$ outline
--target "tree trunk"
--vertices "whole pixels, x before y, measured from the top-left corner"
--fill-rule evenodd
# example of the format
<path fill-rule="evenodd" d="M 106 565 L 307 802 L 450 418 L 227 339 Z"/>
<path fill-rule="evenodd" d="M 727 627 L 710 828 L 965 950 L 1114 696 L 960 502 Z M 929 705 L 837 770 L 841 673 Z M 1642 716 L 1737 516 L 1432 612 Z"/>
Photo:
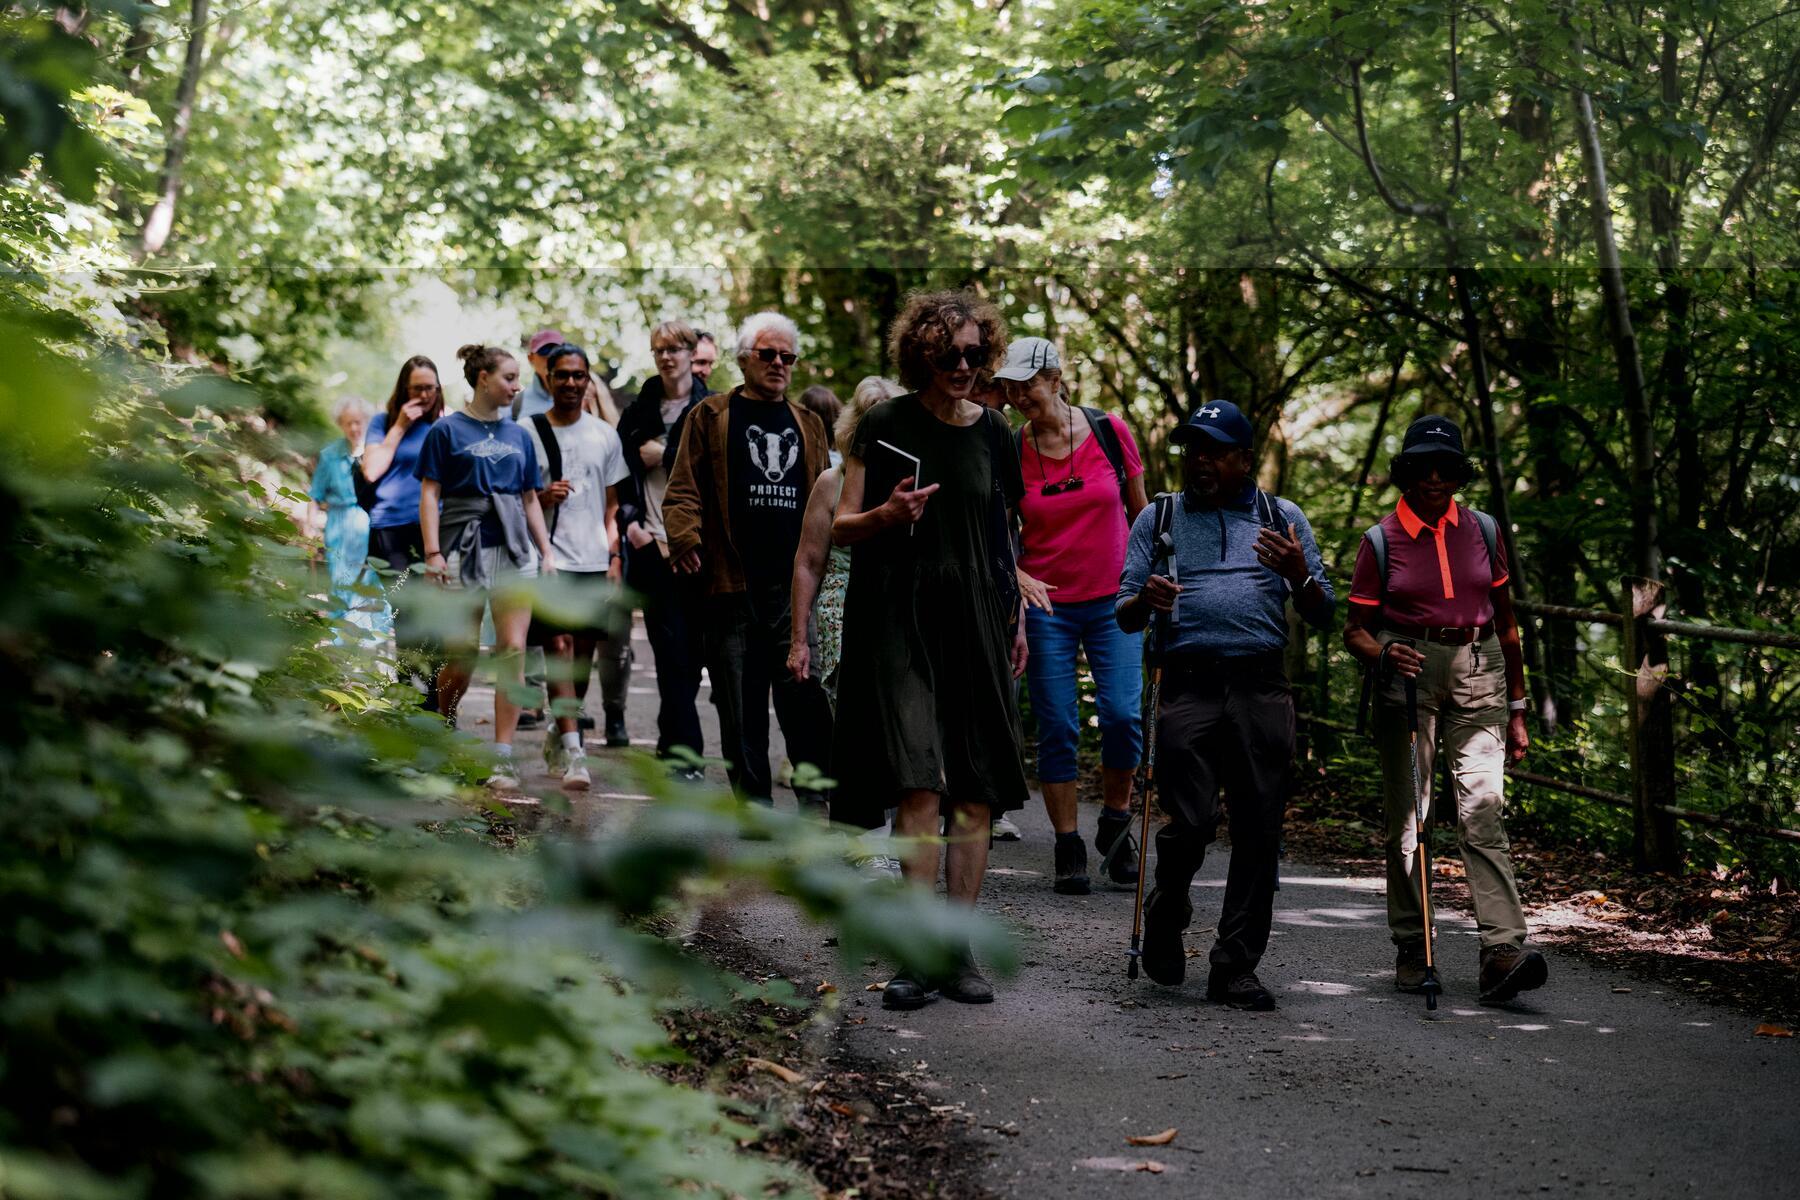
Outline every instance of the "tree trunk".
<path fill-rule="evenodd" d="M 1457 295 L 1465 342 L 1468 349 L 1483 446 L 1482 459 L 1490 491 L 1489 503 L 1505 546 L 1512 593 L 1518 601 L 1530 602 L 1531 591 L 1513 532 L 1508 484 L 1502 464 L 1481 320 L 1474 303 L 1475 271 L 1470 266 L 1452 265 L 1450 273 Z M 1557 707 L 1545 672 L 1540 642 L 1526 619 L 1521 638 L 1529 685 L 1544 731 L 1554 733 L 1560 720 Z"/>
<path fill-rule="evenodd" d="M 205 45 L 211 0 L 192 0 L 187 48 L 171 117 L 157 199 L 145 221 L 138 258 L 142 260 L 157 254 L 164 248 L 172 231 L 190 133 L 198 86 L 205 59 Z"/>
<path fill-rule="evenodd" d="M 1649 581 L 1661 580 L 1661 562 L 1655 494 L 1653 424 L 1626 286 L 1612 220 L 1606 170 L 1591 100 L 1586 90 L 1576 85 L 1572 94 L 1599 264 L 1598 272 L 1609 330 L 1611 334 L 1630 438 L 1630 506 L 1632 521 L 1632 560 L 1635 573 Z"/>

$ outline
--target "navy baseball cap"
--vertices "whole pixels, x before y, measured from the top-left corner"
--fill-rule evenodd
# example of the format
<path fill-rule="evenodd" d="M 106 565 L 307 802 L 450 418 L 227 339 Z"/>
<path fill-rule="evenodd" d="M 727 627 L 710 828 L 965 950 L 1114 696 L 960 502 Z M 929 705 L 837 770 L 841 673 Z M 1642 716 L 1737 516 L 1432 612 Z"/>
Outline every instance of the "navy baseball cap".
<path fill-rule="evenodd" d="M 1182 446 L 1203 436 L 1233 447 L 1248 449 L 1253 446 L 1254 429 L 1250 422 L 1236 405 L 1228 401 L 1214 399 L 1197 408 L 1187 422 L 1177 427 L 1171 434 L 1171 440 L 1175 445 Z"/>
<path fill-rule="evenodd" d="M 1426 415 L 1412 422 L 1404 435 L 1400 456 L 1420 456 L 1438 454 L 1466 457 L 1462 434 L 1456 422 L 1448 418 L 1434 415 Z"/>

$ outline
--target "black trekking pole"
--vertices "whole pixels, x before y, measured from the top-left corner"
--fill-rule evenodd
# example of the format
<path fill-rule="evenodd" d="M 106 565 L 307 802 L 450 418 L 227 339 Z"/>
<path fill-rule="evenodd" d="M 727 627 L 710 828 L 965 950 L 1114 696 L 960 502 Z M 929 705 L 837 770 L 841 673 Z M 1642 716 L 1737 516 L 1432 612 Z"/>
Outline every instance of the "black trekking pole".
<path fill-rule="evenodd" d="M 1419 990 L 1425 996 L 1427 1011 L 1435 1011 L 1442 988 L 1435 969 L 1432 914 L 1430 900 L 1430 865 L 1427 824 L 1431 796 L 1421 790 L 1417 751 L 1419 726 L 1417 702 L 1417 681 L 1415 676 L 1405 676 L 1404 681 L 1407 720 L 1409 731 L 1409 753 L 1416 824 L 1416 850 L 1420 897 L 1424 934 L 1424 978 Z"/>
<path fill-rule="evenodd" d="M 1152 623 L 1154 639 L 1148 718 L 1145 722 L 1146 750 L 1141 799 L 1141 826 L 1133 922 L 1128 955 L 1128 979 L 1138 978 L 1141 943 L 1148 847 L 1150 839 L 1150 816 L 1154 789 L 1157 745 L 1157 728 L 1160 710 L 1160 691 L 1170 618 L 1168 614 L 1158 614 Z M 1172 535 L 1165 531 L 1158 537 L 1150 571 L 1153 577 L 1158 563 L 1165 559 L 1170 560 L 1170 579 L 1176 578 Z"/>

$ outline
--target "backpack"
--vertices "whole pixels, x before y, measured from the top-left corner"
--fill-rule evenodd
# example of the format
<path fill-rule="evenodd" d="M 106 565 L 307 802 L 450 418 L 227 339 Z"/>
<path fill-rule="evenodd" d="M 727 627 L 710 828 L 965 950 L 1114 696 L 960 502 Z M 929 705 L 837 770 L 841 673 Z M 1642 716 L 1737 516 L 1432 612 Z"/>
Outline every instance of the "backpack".
<path fill-rule="evenodd" d="M 1498 575 L 1498 555 L 1499 533 L 1496 519 L 1485 512 L 1464 506 L 1464 510 L 1475 520 L 1486 547 L 1489 559 L 1491 577 Z M 1389 557 L 1386 535 L 1381 523 L 1377 522 L 1363 535 L 1373 554 L 1383 598 L 1386 594 Z"/>
<path fill-rule="evenodd" d="M 1383 599 L 1387 594 L 1389 553 L 1386 535 L 1381 523 L 1377 522 L 1363 535 L 1373 555 Z M 1484 542 L 1489 558 L 1491 578 L 1498 573 L 1499 530 L 1496 519 L 1483 511 L 1464 506 L 1465 511 L 1475 520 Z M 1369 719 L 1376 685 L 1377 666 L 1364 668 L 1362 685 L 1357 714 L 1356 731 L 1359 736 L 1369 729 Z"/>
<path fill-rule="evenodd" d="M 368 480 L 363 470 L 360 453 L 351 463 L 350 475 L 357 504 L 366 512 L 372 512 L 378 502 L 378 484 Z"/>
<path fill-rule="evenodd" d="M 1180 493 L 1164 492 L 1157 495 L 1152 502 L 1153 517 L 1152 538 L 1152 573 L 1157 561 L 1164 556 L 1161 548 L 1163 535 L 1168 534 L 1172 526 L 1174 507 Z M 1253 498 L 1253 509 L 1260 527 L 1282 532 L 1282 527 L 1279 522 L 1279 511 L 1274 497 L 1258 487 Z M 1169 579 L 1179 585 L 1178 568 L 1171 552 Z M 1169 623 L 1171 629 L 1176 623 L 1177 613 L 1171 613 Z M 1281 579 L 1285 595 L 1291 588 L 1286 579 Z"/>
<path fill-rule="evenodd" d="M 530 419 L 537 431 L 546 452 L 550 478 L 547 482 L 554 483 L 562 480 L 563 463 L 558 442 L 547 414 L 534 414 Z M 562 506 L 556 505 L 547 515 L 547 535 L 553 537 Z"/>
<path fill-rule="evenodd" d="M 1122 497 L 1127 489 L 1126 465 L 1123 450 L 1110 416 L 1096 407 L 1079 406 L 1081 412 L 1087 417 L 1093 434 L 1102 452 L 1113 469 Z M 1025 427 L 1021 426 L 1013 432 L 1014 454 L 1022 460 Z"/>

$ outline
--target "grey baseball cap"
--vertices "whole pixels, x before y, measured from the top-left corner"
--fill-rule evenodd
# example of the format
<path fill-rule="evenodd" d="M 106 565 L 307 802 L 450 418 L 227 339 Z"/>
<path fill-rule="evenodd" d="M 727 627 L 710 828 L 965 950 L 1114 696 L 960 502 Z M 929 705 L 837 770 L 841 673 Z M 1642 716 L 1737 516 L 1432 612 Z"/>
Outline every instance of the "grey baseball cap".
<path fill-rule="evenodd" d="M 1018 382 L 1028 381 L 1045 369 L 1061 370 L 1060 356 L 1054 344 L 1047 339 L 1039 337 L 1025 337 L 1009 343 L 1005 364 L 994 372 L 994 378 Z"/>

